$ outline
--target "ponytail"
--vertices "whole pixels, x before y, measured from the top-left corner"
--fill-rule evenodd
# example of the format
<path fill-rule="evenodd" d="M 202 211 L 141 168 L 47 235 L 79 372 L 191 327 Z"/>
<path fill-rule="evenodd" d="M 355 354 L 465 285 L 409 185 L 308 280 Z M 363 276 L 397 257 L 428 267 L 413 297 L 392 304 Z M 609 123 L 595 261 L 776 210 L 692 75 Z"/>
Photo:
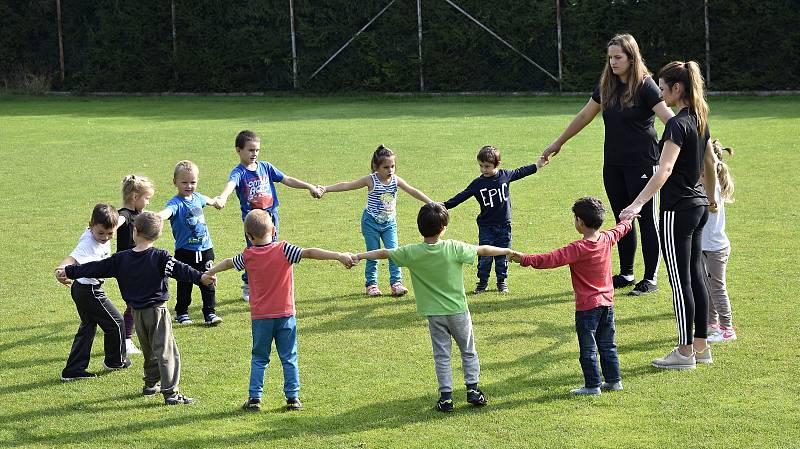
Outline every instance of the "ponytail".
<path fill-rule="evenodd" d="M 659 78 L 664 80 L 670 88 L 677 83 L 681 83 L 684 87 L 682 100 L 688 105 L 690 112 L 694 114 L 697 120 L 698 135 L 702 138 L 707 128 L 707 124 L 709 109 L 708 105 L 705 99 L 705 93 L 704 80 L 698 64 L 694 61 L 683 62 L 679 61 L 673 61 L 664 66 L 659 74 Z"/>
<path fill-rule="evenodd" d="M 133 195 L 141 195 L 147 192 L 154 193 L 154 188 L 152 183 L 148 178 L 132 174 L 124 177 L 122 181 L 121 191 L 123 199 L 123 203 L 127 203 L 133 200 Z"/>
<path fill-rule="evenodd" d="M 734 187 L 733 179 L 728 166 L 723 160 L 723 152 L 726 151 L 732 156 L 734 152 L 733 149 L 728 147 L 723 148 L 719 141 L 716 139 L 712 141 L 712 145 L 715 155 L 715 172 L 720 188 L 720 194 L 721 198 L 724 202 L 731 203 L 735 201 L 733 197 Z"/>
<path fill-rule="evenodd" d="M 394 152 L 383 144 L 379 144 L 379 145 L 373 154 L 371 161 L 371 169 L 373 172 L 377 170 L 380 165 L 384 160 L 394 156 Z"/>

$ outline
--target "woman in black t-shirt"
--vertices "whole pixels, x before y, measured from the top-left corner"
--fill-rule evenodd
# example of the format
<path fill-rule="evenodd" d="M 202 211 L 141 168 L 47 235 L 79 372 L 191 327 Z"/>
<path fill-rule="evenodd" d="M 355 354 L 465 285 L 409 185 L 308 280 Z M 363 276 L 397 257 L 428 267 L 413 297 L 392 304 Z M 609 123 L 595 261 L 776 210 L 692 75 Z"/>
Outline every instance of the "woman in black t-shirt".
<path fill-rule="evenodd" d="M 666 65 L 659 74 L 659 85 L 666 104 L 679 108 L 679 113 L 667 122 L 661 141 L 661 154 L 658 170 L 633 202 L 620 213 L 621 220 L 633 218 L 660 189 L 660 240 L 669 275 L 678 330 L 678 347 L 662 358 L 653 360 L 653 365 L 659 368 L 676 369 L 694 368 L 697 363 L 712 363 L 711 352 L 706 340 L 708 293 L 704 280 L 705 274 L 702 259 L 702 230 L 708 218 L 709 201 L 705 191 L 714 192 L 716 181 L 713 154 L 709 141 L 708 110 L 704 94 L 704 83 L 698 64 L 693 61 L 685 63 L 676 61 Z M 703 171 L 705 190 L 698 182 Z"/>
<path fill-rule="evenodd" d="M 654 124 L 655 115 L 664 123 L 674 115 L 662 99 L 657 85 L 646 68 L 637 43 L 630 34 L 621 34 L 611 39 L 606 46 L 608 57 L 598 85 L 587 103 L 557 139 L 547 147 L 542 156 L 547 158 L 557 154 L 568 140 L 577 134 L 602 111 L 605 129 L 603 178 L 605 190 L 615 217 L 619 222 L 619 213 L 639 194 L 656 170 L 660 154 Z M 629 294 L 636 295 L 646 294 L 657 290 L 656 281 L 659 259 L 657 212 L 651 200 L 643 208 L 639 222 L 639 229 L 642 236 L 642 250 L 645 267 L 644 277 Z M 634 262 L 637 243 L 637 235 L 634 229 L 619 241 L 620 272 L 612 278 L 615 289 L 634 285 Z"/>

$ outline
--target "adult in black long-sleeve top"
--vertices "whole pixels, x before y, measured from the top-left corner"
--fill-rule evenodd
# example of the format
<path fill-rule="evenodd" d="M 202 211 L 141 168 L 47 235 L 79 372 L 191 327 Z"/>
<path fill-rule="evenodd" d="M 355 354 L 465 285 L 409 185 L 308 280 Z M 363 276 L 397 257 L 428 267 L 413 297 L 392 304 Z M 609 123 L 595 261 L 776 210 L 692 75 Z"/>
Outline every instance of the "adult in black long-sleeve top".
<path fill-rule="evenodd" d="M 161 234 L 163 225 L 160 216 L 151 212 L 143 212 L 134 221 L 134 239 L 136 246 L 132 249 L 117 253 L 106 259 L 81 265 L 70 265 L 57 272 L 57 276 L 72 278 L 89 276 L 116 277 L 123 298 L 133 309 L 136 331 L 139 338 L 144 359 L 144 383 L 143 394 L 148 395 L 163 392 L 166 405 L 190 404 L 194 400 L 177 393 L 180 376 L 180 355 L 172 333 L 171 316 L 165 304 L 168 298 L 168 277 L 197 284 L 210 284 L 216 279 L 174 259 L 166 250 L 152 247 Z"/>
<path fill-rule="evenodd" d="M 490 245 L 503 248 L 509 248 L 511 244 L 511 204 L 509 190 L 509 183 L 533 174 L 548 161 L 541 157 L 536 163 L 511 170 L 498 169 L 501 159 L 499 150 L 492 146 L 483 146 L 476 157 L 482 174 L 471 182 L 466 189 L 444 203 L 445 208 L 452 209 L 473 196 L 478 202 L 481 210 L 477 218 L 480 245 Z M 474 293 L 481 293 L 486 290 L 493 260 L 494 260 L 498 291 L 504 293 L 508 291 L 506 279 L 508 265 L 505 256 L 479 256 L 477 273 L 478 281 Z"/>

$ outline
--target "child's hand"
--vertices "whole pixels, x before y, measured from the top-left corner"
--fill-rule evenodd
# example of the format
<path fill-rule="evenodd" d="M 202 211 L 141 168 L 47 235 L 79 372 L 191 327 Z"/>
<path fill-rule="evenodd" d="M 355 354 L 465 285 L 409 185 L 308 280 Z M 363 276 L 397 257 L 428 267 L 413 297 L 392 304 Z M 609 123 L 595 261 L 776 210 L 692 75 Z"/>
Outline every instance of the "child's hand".
<path fill-rule="evenodd" d="M 549 156 L 547 156 L 547 157 L 543 155 L 538 158 L 536 164 L 539 169 L 549 164 Z"/>
<path fill-rule="evenodd" d="M 515 251 L 511 250 L 507 257 L 508 260 L 517 263 L 521 263 L 522 261 L 523 254 L 520 252 Z"/>
<path fill-rule="evenodd" d="M 218 196 L 214 198 L 214 201 L 213 206 L 217 209 L 219 210 L 224 208 L 227 200 L 219 196 Z"/>
<path fill-rule="evenodd" d="M 55 276 L 58 282 L 62 283 L 63 285 L 70 286 L 72 282 L 66 275 L 64 267 L 58 267 L 55 271 Z"/>
<path fill-rule="evenodd" d="M 213 284 L 217 281 L 216 275 L 210 275 L 206 273 L 203 273 L 201 277 L 201 283 L 205 285 L 208 285 Z"/>
<path fill-rule="evenodd" d="M 354 262 L 353 257 L 354 255 L 350 253 L 339 253 L 337 260 L 344 266 L 349 269 L 353 266 L 354 266 L 356 262 Z"/>
<path fill-rule="evenodd" d="M 320 191 L 320 186 L 311 186 L 309 189 L 310 194 L 313 198 L 317 199 L 321 198 L 324 193 L 324 190 Z"/>

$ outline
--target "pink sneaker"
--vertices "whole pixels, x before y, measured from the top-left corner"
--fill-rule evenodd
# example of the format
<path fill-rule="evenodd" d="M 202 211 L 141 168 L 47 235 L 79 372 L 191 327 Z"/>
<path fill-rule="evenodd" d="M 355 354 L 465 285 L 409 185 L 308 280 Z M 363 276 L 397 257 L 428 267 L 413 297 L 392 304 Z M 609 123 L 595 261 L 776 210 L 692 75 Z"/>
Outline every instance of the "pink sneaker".
<path fill-rule="evenodd" d="M 400 282 L 399 281 L 391 285 L 391 289 L 393 297 L 394 296 L 402 296 L 408 293 L 408 289 Z"/>
<path fill-rule="evenodd" d="M 719 326 L 719 331 L 713 335 L 709 335 L 707 339 L 708 343 L 724 343 L 733 341 L 737 339 L 735 328 L 731 327 Z"/>
<path fill-rule="evenodd" d="M 707 335 L 709 339 L 711 336 L 720 332 L 720 326 L 717 324 L 710 323 L 712 324 L 707 324 Z"/>
<path fill-rule="evenodd" d="M 371 297 L 380 296 L 382 295 L 382 292 L 378 289 L 377 285 L 372 285 L 366 286 L 366 294 Z"/>

